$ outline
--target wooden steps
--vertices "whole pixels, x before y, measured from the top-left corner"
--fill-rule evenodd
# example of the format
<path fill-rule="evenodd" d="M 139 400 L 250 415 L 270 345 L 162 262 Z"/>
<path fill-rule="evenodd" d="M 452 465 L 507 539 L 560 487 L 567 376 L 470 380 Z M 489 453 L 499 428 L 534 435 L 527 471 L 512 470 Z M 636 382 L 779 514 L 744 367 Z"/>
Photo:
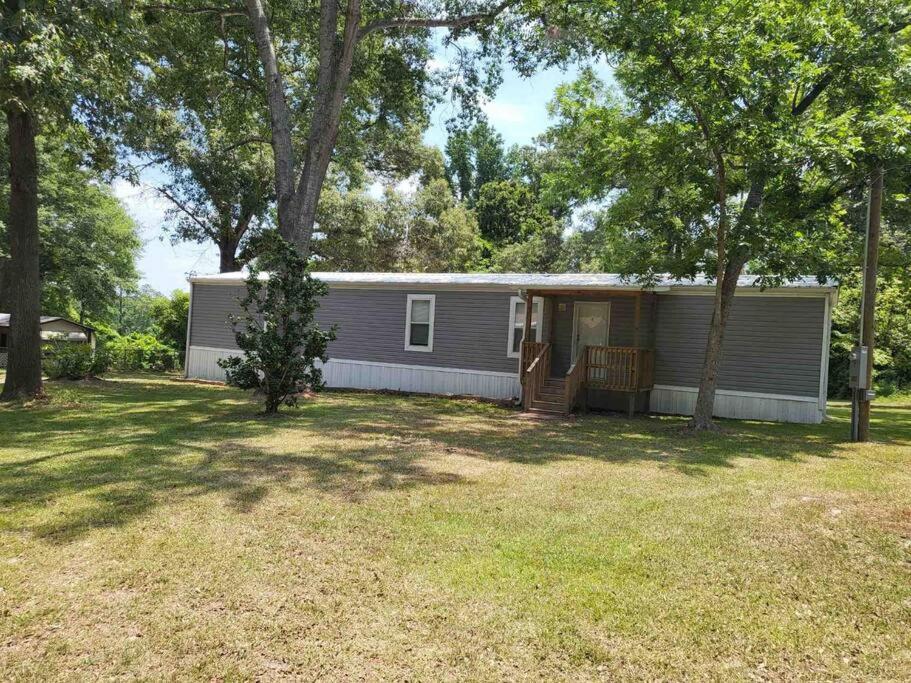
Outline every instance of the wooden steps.
<path fill-rule="evenodd" d="M 531 403 L 528 412 L 564 415 L 569 412 L 565 402 L 565 387 L 566 383 L 564 379 L 554 378 L 547 378 L 544 382 L 541 390 Z"/>

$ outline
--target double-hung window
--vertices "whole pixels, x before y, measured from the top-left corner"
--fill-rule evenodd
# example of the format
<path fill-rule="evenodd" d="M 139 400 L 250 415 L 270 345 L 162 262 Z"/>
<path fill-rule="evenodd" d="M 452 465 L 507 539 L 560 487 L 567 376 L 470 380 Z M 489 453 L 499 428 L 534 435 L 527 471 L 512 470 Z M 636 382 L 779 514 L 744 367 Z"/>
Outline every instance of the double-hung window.
<path fill-rule="evenodd" d="M 435 295 L 427 294 L 409 294 L 407 298 L 405 338 L 404 350 L 409 351 L 432 352 L 433 345 Z"/>
<path fill-rule="evenodd" d="M 521 349 L 524 333 L 526 302 L 517 296 L 513 296 L 510 300 L 510 313 L 507 357 L 518 358 L 521 354 Z M 540 342 L 542 337 L 541 313 L 542 309 L 542 299 L 534 298 L 532 304 L 531 335 L 535 342 Z"/>

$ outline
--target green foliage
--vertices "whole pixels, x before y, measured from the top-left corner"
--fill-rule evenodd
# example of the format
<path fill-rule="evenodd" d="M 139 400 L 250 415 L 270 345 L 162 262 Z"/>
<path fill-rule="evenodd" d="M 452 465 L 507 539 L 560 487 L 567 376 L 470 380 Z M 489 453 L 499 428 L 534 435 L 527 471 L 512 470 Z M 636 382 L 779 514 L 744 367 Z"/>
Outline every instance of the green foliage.
<path fill-rule="evenodd" d="M 407 221 L 407 233 L 401 265 L 402 270 L 416 272 L 463 272 L 475 269 L 481 257 L 483 247 L 477 223 L 473 213 L 453 198 L 446 180 L 439 178 L 418 189 L 408 208 Z"/>
<path fill-rule="evenodd" d="M 878 392 L 884 396 L 899 390 L 911 388 L 911 293 L 908 271 L 891 272 L 888 268 L 879 277 L 875 323 L 874 382 Z M 829 397 L 846 399 L 849 395 L 848 376 L 850 350 L 857 344 L 861 301 L 860 278 L 853 276 L 841 285 L 838 305 L 833 312 L 833 325 L 830 354 Z"/>
<path fill-rule="evenodd" d="M 148 13 L 148 65 L 136 77 L 136 96 L 131 104 L 132 117 L 126 131 L 126 141 L 142 161 L 152 161 L 163 173 L 156 177 L 158 193 L 171 203 L 165 227 L 174 242 L 215 243 L 219 248 L 222 272 L 239 269 L 238 256 L 250 239 L 272 223 L 271 204 L 274 198 L 272 150 L 269 144 L 267 113 L 248 88 L 249 70 L 256 66 L 255 55 L 250 52 L 249 30 L 240 22 L 227 20 L 220 25 L 211 16 L 162 11 Z M 136 181 L 137 169 L 128 166 L 125 170 Z M 229 59 L 228 40 L 233 49 Z"/>
<path fill-rule="evenodd" d="M 111 368 L 121 372 L 140 371 L 166 372 L 176 369 L 179 365 L 179 355 L 176 350 L 160 341 L 154 335 L 147 333 L 134 332 L 124 336 L 118 335 L 108 339 L 104 343 L 104 348 L 109 357 Z"/>
<path fill-rule="evenodd" d="M 0 21 L 0 103 L 3 107 L 24 105 L 40 124 L 46 137 L 54 131 L 77 137 L 88 161 L 95 167 L 112 166 L 115 140 L 112 132 L 116 122 L 120 121 L 130 93 L 131 78 L 143 38 L 138 15 L 131 4 L 112 0 L 71 0 L 64 2 L 22 2 L 6 3 Z"/>
<path fill-rule="evenodd" d="M 322 331 L 316 323 L 314 315 L 319 303 L 319 298 L 329 292 L 326 284 L 311 277 L 305 261 L 299 255 L 293 246 L 276 235 L 270 234 L 262 241 L 260 259 L 269 272 L 261 271 L 257 263 L 252 264 L 246 282 L 247 291 L 240 304 L 244 314 L 233 318 L 237 345 L 244 353 L 243 357 L 233 356 L 217 362 L 225 370 L 227 383 L 243 389 L 261 391 L 265 398 L 265 413 L 274 415 L 281 405 L 295 406 L 299 393 L 307 388 L 316 392 L 323 388 L 322 373 L 315 363 L 319 360 L 325 363 L 328 343 L 335 338 L 335 330 Z"/>
<path fill-rule="evenodd" d="M 406 233 L 407 213 L 406 209 L 407 199 L 388 187 L 382 199 L 374 198 L 362 189 L 341 190 L 333 186 L 326 186 L 321 193 L 318 213 L 319 235 L 315 236 L 312 248 L 314 254 L 319 260 L 320 269 L 336 271 L 394 271 L 399 269 L 399 259 Z"/>
<path fill-rule="evenodd" d="M 100 347 L 93 351 L 89 344 L 59 341 L 46 345 L 44 352 L 44 371 L 50 379 L 64 379 L 77 380 L 98 377 L 107 372 L 110 364 L 110 359 L 104 348 Z"/>
<path fill-rule="evenodd" d="M 139 277 L 134 264 L 141 247 L 136 224 L 99 174 L 84 166 L 82 162 L 85 150 L 78 147 L 72 137 L 59 136 L 55 137 L 39 137 L 39 222 L 41 249 L 40 268 L 42 283 L 42 310 L 44 314 L 65 316 L 79 320 L 113 320 L 118 289 L 134 287 Z M 0 257 L 6 249 L 7 192 L 2 192 L 0 202 Z M 6 179 L 8 162 L 4 121 L 0 120 L 0 171 Z"/>
<path fill-rule="evenodd" d="M 186 349 L 187 329 L 189 309 L 189 294 L 181 290 L 175 290 L 170 297 L 160 297 L 154 301 L 151 310 L 151 316 L 154 322 L 158 339 L 164 344 L 177 351 L 180 363 L 183 364 Z"/>
<path fill-rule="evenodd" d="M 626 246 L 604 259 L 618 258 L 621 271 L 632 275 L 716 273 L 719 243 L 729 255 L 747 259 L 753 272 L 784 277 L 810 272 L 824 276 L 837 275 L 839 255 L 854 249 L 844 219 L 846 193 L 861 184 L 873 163 L 904 156 L 911 128 L 909 46 L 906 40 L 908 18 L 905 2 L 852 5 L 851 12 L 827 2 L 780 1 L 695 3 L 679 0 L 644 5 L 608 2 L 568 10 L 561 20 L 570 39 L 583 41 L 616 59 L 619 92 L 611 92 L 589 74 L 559 90 L 551 111 L 559 122 L 545 135 L 554 165 L 547 179 L 547 191 L 572 202 L 598 201 L 608 204 L 601 225 Z"/>
<path fill-rule="evenodd" d="M 331 188 L 323 190 L 320 202 L 319 221 L 321 235 L 314 243 L 313 250 L 318 259 L 321 270 L 360 271 L 407 271 L 428 272 L 477 270 L 482 264 L 483 244 L 474 213 L 454 198 L 446 180 L 440 177 L 428 178 L 411 196 L 387 186 L 381 199 L 374 198 L 362 190 L 342 191 Z"/>
<path fill-rule="evenodd" d="M 476 208 L 482 235 L 492 245 L 492 269 L 504 272 L 547 272 L 559 256 L 562 236 L 562 223 L 548 213 L 538 199 L 530 186 L 518 180 L 488 182 L 481 189 Z"/>
<path fill-rule="evenodd" d="M 446 172 L 450 184 L 459 199 L 471 207 L 479 200 L 481 190 L 485 184 L 506 179 L 510 175 L 502 136 L 483 119 L 469 130 L 456 130 L 448 137 L 445 150 L 447 159 Z"/>

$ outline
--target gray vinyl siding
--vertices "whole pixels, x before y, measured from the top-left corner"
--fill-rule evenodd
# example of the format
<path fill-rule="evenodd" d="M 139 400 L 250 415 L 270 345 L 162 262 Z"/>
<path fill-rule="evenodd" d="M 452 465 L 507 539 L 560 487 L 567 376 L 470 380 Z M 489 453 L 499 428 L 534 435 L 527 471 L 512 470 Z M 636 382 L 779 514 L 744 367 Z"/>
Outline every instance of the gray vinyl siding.
<path fill-rule="evenodd" d="M 332 288 L 317 311 L 317 322 L 325 328 L 337 324 L 337 339 L 329 345 L 329 358 L 512 373 L 517 372 L 518 359 L 507 357 L 510 292 L 436 291 L 428 289 L 360 289 Z M 226 321 L 230 314 L 239 312 L 237 299 L 243 295 L 244 287 L 196 283 L 193 288 L 191 345 L 228 349 L 236 348 L 230 325 Z M 408 294 L 435 294 L 433 352 L 405 351 L 405 319 Z"/>
<path fill-rule="evenodd" d="M 239 299 L 244 296 L 246 289 L 245 285 L 210 285 L 199 283 L 192 286 L 192 297 L 190 345 L 223 349 L 237 349 L 231 325 L 228 321 L 230 315 L 240 313 Z"/>
<path fill-rule="evenodd" d="M 718 389 L 799 396 L 818 396 L 820 373 L 826 299 L 764 296 L 735 296 L 724 339 Z M 659 296 L 657 317 L 655 383 L 664 385 L 696 387 L 699 383 L 707 335 L 712 313 L 712 296 Z"/>
<path fill-rule="evenodd" d="M 568 370 L 571 363 L 574 312 L 574 301 L 601 301 L 610 303 L 610 315 L 608 335 L 609 344 L 613 346 L 632 346 L 635 342 L 635 298 L 627 296 L 610 298 L 602 295 L 584 296 L 562 296 L 554 297 L 553 314 L 553 353 L 551 366 L 553 376 L 563 376 Z M 649 296 L 642 299 L 640 315 L 640 346 L 650 346 L 652 337 L 652 303 Z M 565 305 L 564 310 L 560 310 L 560 304 Z"/>
<path fill-rule="evenodd" d="M 329 357 L 359 361 L 512 373 L 517 372 L 518 360 L 507 356 L 510 296 L 515 293 L 416 289 L 367 289 L 332 288 L 316 315 L 321 326 L 338 325 L 338 339 L 329 346 Z M 825 298 L 736 296 L 725 337 L 718 387 L 722 389 L 803 396 L 818 396 L 825 308 Z M 698 387 L 712 305 L 711 296 L 657 295 L 642 298 L 640 345 L 655 347 L 655 383 L 664 385 Z M 573 330 L 573 304 L 578 299 L 611 301 L 609 344 L 626 347 L 634 343 L 635 298 L 592 295 L 556 297 L 546 307 L 545 333 L 553 340 L 552 375 L 563 375 L 569 368 Z M 237 348 L 228 317 L 239 311 L 238 298 L 244 294 L 244 286 L 195 283 L 193 289 L 190 345 L 223 349 Z M 404 351 L 407 294 L 432 294 L 436 296 L 433 352 Z"/>
<path fill-rule="evenodd" d="M 431 289 L 400 290 L 382 289 L 348 289 L 336 288 L 323 301 L 316 317 L 321 325 L 338 324 L 338 337 L 329 347 L 329 357 L 352 360 L 512 373 L 517 372 L 518 359 L 507 357 L 510 292 L 435 291 Z M 433 352 L 404 350 L 407 294 L 435 294 Z"/>

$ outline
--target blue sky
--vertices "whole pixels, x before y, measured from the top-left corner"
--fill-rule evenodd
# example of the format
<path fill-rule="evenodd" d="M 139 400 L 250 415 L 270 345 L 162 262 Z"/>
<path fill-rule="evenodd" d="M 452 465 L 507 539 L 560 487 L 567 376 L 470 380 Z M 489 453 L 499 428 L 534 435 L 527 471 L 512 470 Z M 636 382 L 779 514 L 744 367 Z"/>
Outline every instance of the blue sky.
<path fill-rule="evenodd" d="M 213 273 L 218 271 L 218 254 L 215 246 L 184 243 L 172 245 L 162 230 L 163 217 L 169 203 L 149 188 L 159 176 L 154 171 L 144 174 L 145 186 L 135 187 L 123 181 L 114 182 L 114 190 L 139 225 L 144 248 L 138 264 L 142 283 L 166 293 L 176 289 L 188 289 L 186 279 L 189 273 Z M 558 84 L 572 80 L 576 69 L 566 72 L 553 68 L 541 71 L 526 80 L 508 68 L 496 97 L 482 105 L 489 121 L 503 137 L 507 145 L 529 143 L 547 128 L 548 122 L 546 106 Z M 434 112 L 425 139 L 428 143 L 442 147 L 446 139 L 445 122 L 453 114 L 453 105 L 447 102 L 440 105 Z M 607 75 L 607 66 L 601 66 L 602 75 Z"/>

